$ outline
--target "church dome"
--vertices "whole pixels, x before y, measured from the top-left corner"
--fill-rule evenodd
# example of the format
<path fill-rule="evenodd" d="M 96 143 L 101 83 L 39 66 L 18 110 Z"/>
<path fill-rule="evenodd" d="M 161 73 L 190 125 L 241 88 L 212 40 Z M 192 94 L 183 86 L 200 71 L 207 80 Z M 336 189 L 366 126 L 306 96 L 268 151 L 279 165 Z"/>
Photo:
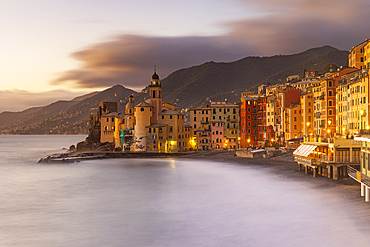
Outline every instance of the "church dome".
<path fill-rule="evenodd" d="M 126 105 L 126 109 L 133 108 L 135 107 L 134 98 L 131 94 L 129 97 L 129 101 Z"/>
<path fill-rule="evenodd" d="M 152 75 L 152 79 L 159 79 L 159 77 L 156 72 Z"/>

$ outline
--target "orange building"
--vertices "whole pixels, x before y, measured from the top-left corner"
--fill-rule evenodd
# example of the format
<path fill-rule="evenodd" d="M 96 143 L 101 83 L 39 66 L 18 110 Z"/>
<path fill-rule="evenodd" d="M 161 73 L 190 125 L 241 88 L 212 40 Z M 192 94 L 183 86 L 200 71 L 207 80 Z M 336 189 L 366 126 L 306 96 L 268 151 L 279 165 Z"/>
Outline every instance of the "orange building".
<path fill-rule="evenodd" d="M 356 46 L 353 47 L 349 53 L 348 58 L 348 63 L 349 67 L 360 69 L 366 68 L 365 63 L 365 48 L 366 46 L 369 42 L 369 40 L 365 40 L 365 41 Z"/>
<path fill-rule="evenodd" d="M 289 107 L 284 110 L 284 122 L 285 140 L 289 140 L 293 138 L 296 138 L 303 135 L 301 123 L 301 106 L 300 104 L 296 104 Z"/>

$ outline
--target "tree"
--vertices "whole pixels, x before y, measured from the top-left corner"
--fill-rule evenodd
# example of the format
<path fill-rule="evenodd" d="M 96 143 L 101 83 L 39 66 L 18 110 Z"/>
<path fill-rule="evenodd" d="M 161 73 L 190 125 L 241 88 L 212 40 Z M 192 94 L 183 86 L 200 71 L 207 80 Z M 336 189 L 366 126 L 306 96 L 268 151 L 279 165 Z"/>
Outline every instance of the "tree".
<path fill-rule="evenodd" d="M 329 64 L 327 65 L 326 65 L 324 69 L 324 73 L 333 72 L 335 72 L 338 68 L 338 66 L 334 64 Z"/>

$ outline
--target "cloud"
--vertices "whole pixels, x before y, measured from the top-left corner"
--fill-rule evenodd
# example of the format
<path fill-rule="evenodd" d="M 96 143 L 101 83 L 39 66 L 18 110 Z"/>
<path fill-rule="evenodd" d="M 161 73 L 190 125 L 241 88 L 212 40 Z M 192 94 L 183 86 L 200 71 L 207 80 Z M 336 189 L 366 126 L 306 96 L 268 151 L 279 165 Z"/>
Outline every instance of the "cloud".
<path fill-rule="evenodd" d="M 163 77 L 176 70 L 181 68 L 198 64 L 211 60 L 216 61 L 232 61 L 247 55 L 242 46 L 230 46 L 224 43 L 221 37 L 188 36 L 180 37 L 157 37 L 133 35 L 122 35 L 115 38 L 115 40 L 94 45 L 84 50 L 72 53 L 71 56 L 84 64 L 81 68 L 61 73 L 51 84 L 56 85 L 72 81 L 74 87 L 88 88 L 97 87 L 106 87 L 119 83 L 131 88 L 140 89 L 147 85 L 153 72 L 154 65 L 156 65 L 158 74 Z"/>
<path fill-rule="evenodd" d="M 157 71 L 162 79 L 175 70 L 203 63 L 209 61 L 233 61 L 249 55 L 255 55 L 264 56 L 280 54 L 291 54 L 301 52 L 310 48 L 328 45 L 347 50 L 366 39 L 370 31 L 369 21 L 370 17 L 366 12 L 370 7 L 370 2 L 366 0 L 356 0 L 352 1 L 336 0 L 319 1 L 315 0 L 234 0 L 240 3 L 246 8 L 255 10 L 256 15 L 235 21 L 224 22 L 217 24 L 227 29 L 224 35 L 211 36 L 158 37 L 139 35 L 119 35 L 112 40 L 96 44 L 71 54 L 72 58 L 81 62 L 81 67 L 60 73 L 51 84 L 56 85 L 68 83 L 77 88 L 99 88 L 111 86 L 118 83 L 137 90 L 149 85 L 150 77 L 153 72 L 153 65 L 157 65 Z"/>
<path fill-rule="evenodd" d="M 254 54 L 261 55 L 284 54 L 296 53 L 309 48 L 328 45 L 347 50 L 365 40 L 370 32 L 370 26 L 366 24 L 370 21 L 370 17 L 367 13 L 370 6 L 370 2 L 362 0 L 349 1 L 339 0 L 329 0 L 325 1 L 311 0 L 283 0 L 279 1 L 269 0 L 238 0 L 262 13 L 256 17 L 224 23 L 229 30 L 229 34 L 224 37 L 232 41 L 243 42 L 248 49 L 254 51 Z"/>
<path fill-rule="evenodd" d="M 23 90 L 9 90 L 5 91 L 0 91 L 0 112 L 7 111 L 21 111 L 27 109 L 31 106 L 42 106 L 47 105 L 53 102 L 64 99 L 65 100 L 70 100 L 75 97 L 79 96 L 83 93 L 75 93 L 61 90 L 57 90 L 44 92 L 31 92 Z"/>

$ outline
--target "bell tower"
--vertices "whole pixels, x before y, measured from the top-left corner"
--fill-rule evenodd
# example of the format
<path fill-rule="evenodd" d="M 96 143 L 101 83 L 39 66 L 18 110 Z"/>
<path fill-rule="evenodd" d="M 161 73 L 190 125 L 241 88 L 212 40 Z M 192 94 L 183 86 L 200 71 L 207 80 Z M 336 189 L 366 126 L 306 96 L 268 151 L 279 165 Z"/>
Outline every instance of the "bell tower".
<path fill-rule="evenodd" d="M 150 103 L 153 107 L 153 111 L 152 113 L 153 119 L 152 117 L 153 123 L 158 123 L 158 115 L 160 112 L 162 108 L 162 97 L 161 92 L 162 88 L 161 87 L 161 83 L 159 77 L 156 72 L 156 67 L 154 67 L 154 73 L 151 78 L 151 85 L 149 86 L 150 96 Z"/>

